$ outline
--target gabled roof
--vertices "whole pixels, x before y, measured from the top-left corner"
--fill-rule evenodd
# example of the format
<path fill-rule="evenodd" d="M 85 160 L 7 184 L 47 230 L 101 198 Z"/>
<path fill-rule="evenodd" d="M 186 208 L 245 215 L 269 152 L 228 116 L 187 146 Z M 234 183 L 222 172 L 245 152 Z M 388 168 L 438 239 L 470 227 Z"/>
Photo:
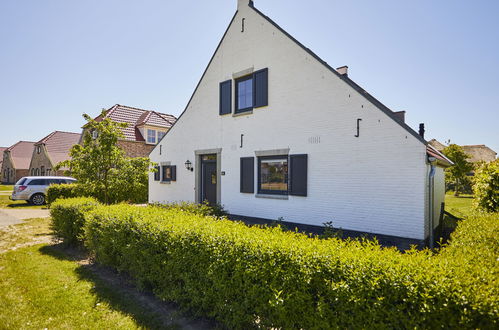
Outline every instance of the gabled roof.
<path fill-rule="evenodd" d="M 481 144 L 483 145 L 463 145 L 462 148 L 464 149 L 465 153 L 469 155 L 470 157 L 467 161 L 473 162 L 486 161 L 484 162 L 494 161 L 496 158 L 497 153 L 493 150 L 485 145 Z"/>
<path fill-rule="evenodd" d="M 46 147 L 49 156 L 54 165 L 56 165 L 60 162 L 70 159 L 69 152 L 71 147 L 79 142 L 81 135 L 80 133 L 65 132 L 59 131 L 54 131 L 36 143 L 34 145 L 39 145 L 44 144 Z"/>
<path fill-rule="evenodd" d="M 429 144 L 435 148 L 437 150 L 441 152 L 446 146 L 437 140 L 436 139 L 432 139 L 427 143 Z"/>
<path fill-rule="evenodd" d="M 107 110 L 104 116 L 100 115 L 95 118 L 96 121 L 100 121 L 104 118 L 110 118 L 113 122 L 128 123 L 127 127 L 122 129 L 124 136 L 124 140 L 133 141 L 145 141 L 137 126 L 148 125 L 165 128 L 170 128 L 176 120 L 174 116 L 169 114 L 159 113 L 155 111 L 142 109 L 117 104 Z"/>
<path fill-rule="evenodd" d="M 345 74 L 340 74 L 326 62 L 308 48 L 302 44 L 267 16 L 254 7 L 254 4 L 252 0 L 248 0 L 248 6 L 279 30 L 290 39 L 314 58 L 322 64 L 334 74 L 344 81 L 365 98 L 406 130 L 410 134 L 422 143 L 426 145 L 427 141 L 423 138 L 415 131 L 401 120 L 399 116 L 371 95 L 352 80 Z M 238 11 L 236 11 L 222 37 L 195 88 L 186 106 L 183 111 L 177 119 L 177 122 L 179 120 L 187 109 L 206 73 L 212 62 L 233 22 L 237 15 Z M 163 139 L 168 135 L 169 131 L 163 138 Z"/>
<path fill-rule="evenodd" d="M 399 118 L 395 113 L 366 91 L 352 80 L 345 74 L 341 74 L 318 56 L 318 55 L 302 44 L 287 32 L 271 19 L 267 16 L 254 7 L 253 1 L 249 1 L 248 6 L 255 10 L 257 13 L 274 26 L 299 46 L 314 58 L 322 64 L 334 74 L 344 81 L 366 99 L 375 106 L 387 115 L 417 139 L 425 144 L 427 143 L 419 134 L 406 124 L 402 121 Z"/>
<path fill-rule="evenodd" d="M 5 152 L 9 152 L 13 163 L 13 167 L 17 169 L 29 169 L 33 149 L 35 142 L 24 141 L 20 141 L 5 150 Z"/>

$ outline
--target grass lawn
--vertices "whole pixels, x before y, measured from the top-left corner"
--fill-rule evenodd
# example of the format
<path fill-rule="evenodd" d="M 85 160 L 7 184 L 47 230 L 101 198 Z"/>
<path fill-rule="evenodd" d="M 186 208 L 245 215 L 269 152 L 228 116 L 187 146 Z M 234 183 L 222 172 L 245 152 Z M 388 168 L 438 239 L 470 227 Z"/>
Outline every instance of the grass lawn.
<path fill-rule="evenodd" d="M 445 197 L 445 207 L 446 211 L 460 218 L 465 218 L 472 214 L 472 207 L 473 195 L 462 194 L 458 197 L 454 196 L 452 192 L 448 192 Z"/>
<path fill-rule="evenodd" d="M 112 283 L 96 275 L 95 266 L 75 255 L 75 250 L 68 250 L 59 245 L 42 244 L 27 246 L 43 237 L 48 238 L 50 219 L 33 219 L 19 225 L 0 228 L 0 329 L 42 329 L 46 328 L 67 329 L 105 329 L 178 328 L 173 322 L 165 322 L 165 316 L 139 299 L 129 291 L 120 289 L 125 285 L 120 282 Z M 168 320 L 176 315 L 170 314 Z"/>
<path fill-rule="evenodd" d="M 11 192 L 13 189 L 14 185 L 6 185 L 0 184 L 0 191 L 7 191 Z"/>
<path fill-rule="evenodd" d="M 1 194 L 0 195 L 0 208 L 13 208 L 22 209 L 26 208 L 33 209 L 37 209 L 46 208 L 46 205 L 39 206 L 33 205 L 30 204 L 25 201 L 22 200 L 18 201 L 13 201 L 9 199 L 10 193 L 9 195 Z"/>

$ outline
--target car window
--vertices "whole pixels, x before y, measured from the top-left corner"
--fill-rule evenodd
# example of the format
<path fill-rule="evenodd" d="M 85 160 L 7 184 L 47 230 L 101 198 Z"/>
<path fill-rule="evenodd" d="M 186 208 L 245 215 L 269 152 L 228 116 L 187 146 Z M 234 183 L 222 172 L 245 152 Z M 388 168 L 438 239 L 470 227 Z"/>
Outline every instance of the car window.
<path fill-rule="evenodd" d="M 46 179 L 33 179 L 35 180 L 31 180 L 28 184 L 29 186 L 40 185 L 47 185 L 46 183 Z"/>
<path fill-rule="evenodd" d="M 24 182 L 28 179 L 25 178 L 21 178 L 18 182 L 17 181 L 15 185 L 19 185 L 17 186 L 22 185 L 24 184 Z"/>

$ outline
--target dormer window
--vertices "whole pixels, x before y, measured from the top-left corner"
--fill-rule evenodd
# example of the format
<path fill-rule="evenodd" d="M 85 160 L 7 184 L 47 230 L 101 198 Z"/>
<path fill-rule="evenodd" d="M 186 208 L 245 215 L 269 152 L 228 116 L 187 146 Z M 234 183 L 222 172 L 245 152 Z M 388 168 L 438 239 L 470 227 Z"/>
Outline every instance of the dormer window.
<path fill-rule="evenodd" d="M 147 132 L 147 143 L 154 144 L 156 144 L 156 130 L 148 129 Z"/>
<path fill-rule="evenodd" d="M 167 132 L 158 131 L 158 143 L 159 143 L 166 133 Z"/>

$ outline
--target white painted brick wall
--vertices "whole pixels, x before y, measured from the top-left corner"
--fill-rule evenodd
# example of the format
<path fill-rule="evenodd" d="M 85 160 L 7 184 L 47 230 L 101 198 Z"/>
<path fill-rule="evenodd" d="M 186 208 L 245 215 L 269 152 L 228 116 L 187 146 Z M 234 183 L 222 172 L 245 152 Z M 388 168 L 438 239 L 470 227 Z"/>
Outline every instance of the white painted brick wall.
<path fill-rule="evenodd" d="M 425 203 L 427 167 L 425 163 L 425 146 L 385 114 L 374 106 L 249 7 L 243 6 L 240 10 L 185 112 L 162 141 L 162 156 L 158 145 L 150 155 L 152 162 L 170 161 L 177 166 L 177 181 L 170 184 L 154 182 L 151 174 L 149 201 L 154 202 L 195 201 L 195 174 L 185 169 L 183 164 L 188 159 L 194 163 L 194 150 L 216 148 L 222 148 L 221 169 L 227 174 L 221 177 L 221 202 L 231 213 L 273 219 L 282 217 L 287 221 L 318 225 L 331 220 L 334 226 L 346 229 L 423 239 L 425 234 Z M 289 200 L 264 199 L 239 192 L 239 175 L 240 157 L 255 156 L 255 150 L 290 148 L 290 154 L 308 153 L 308 197 L 289 196 Z M 269 68 L 269 107 L 253 109 L 253 114 L 236 117 L 231 115 L 219 116 L 219 82 L 232 78 L 232 74 L 251 67 L 255 69 Z M 362 118 L 359 138 L 355 138 L 357 118 Z M 320 144 L 309 144 L 309 137 L 320 137 Z M 244 134 L 244 148 L 239 148 L 240 134 Z M 245 32 L 241 34 L 241 20 L 245 17 Z"/>

